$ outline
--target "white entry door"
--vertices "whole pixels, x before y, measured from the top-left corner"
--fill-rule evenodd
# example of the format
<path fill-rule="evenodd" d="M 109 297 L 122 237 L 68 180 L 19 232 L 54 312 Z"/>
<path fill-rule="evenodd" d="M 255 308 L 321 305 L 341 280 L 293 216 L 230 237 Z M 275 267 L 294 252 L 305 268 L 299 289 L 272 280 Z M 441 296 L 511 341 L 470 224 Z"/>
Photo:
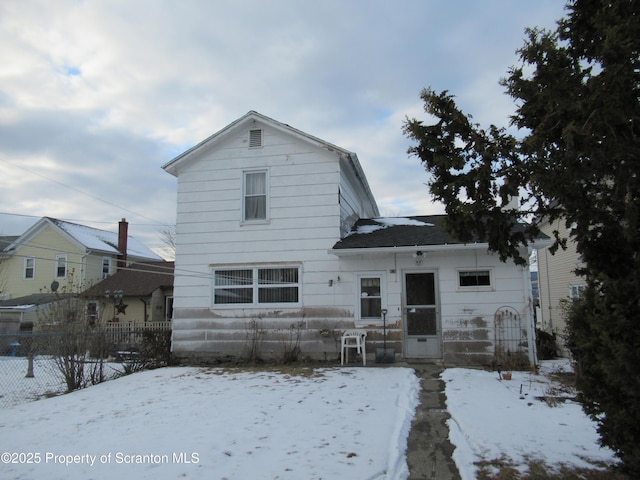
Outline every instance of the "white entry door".
<path fill-rule="evenodd" d="M 437 301 L 436 272 L 413 272 L 404 274 L 404 310 L 405 340 L 404 349 L 406 358 L 426 358 L 433 359 L 442 357 L 442 343 L 441 322 L 439 308 Z"/>

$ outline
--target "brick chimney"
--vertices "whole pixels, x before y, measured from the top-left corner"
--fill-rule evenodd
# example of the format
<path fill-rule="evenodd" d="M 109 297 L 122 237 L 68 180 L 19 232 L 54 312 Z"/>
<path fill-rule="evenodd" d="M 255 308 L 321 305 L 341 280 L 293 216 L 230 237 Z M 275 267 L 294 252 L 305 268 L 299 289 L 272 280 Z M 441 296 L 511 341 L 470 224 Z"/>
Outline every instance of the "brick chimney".
<path fill-rule="evenodd" d="M 127 255 L 128 231 L 128 223 L 125 218 L 121 218 L 123 219 L 119 222 L 118 239 L 118 249 L 121 253 L 120 257 L 118 261 L 118 268 L 126 267 Z"/>

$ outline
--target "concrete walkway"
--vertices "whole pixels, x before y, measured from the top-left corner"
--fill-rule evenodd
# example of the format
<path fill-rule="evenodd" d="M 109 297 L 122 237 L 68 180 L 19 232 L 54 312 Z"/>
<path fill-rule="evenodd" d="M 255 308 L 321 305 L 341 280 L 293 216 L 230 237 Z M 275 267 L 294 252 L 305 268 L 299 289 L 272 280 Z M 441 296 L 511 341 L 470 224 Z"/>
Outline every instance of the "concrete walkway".
<path fill-rule="evenodd" d="M 442 366 L 427 364 L 406 364 L 415 370 L 421 384 L 420 403 L 416 409 L 416 414 L 411 426 L 407 448 L 407 461 L 410 473 L 409 480 L 460 480 L 460 476 L 452 456 L 454 448 L 449 441 L 449 429 L 446 422 L 450 417 L 446 409 L 444 383 L 439 377 L 443 370 Z"/>

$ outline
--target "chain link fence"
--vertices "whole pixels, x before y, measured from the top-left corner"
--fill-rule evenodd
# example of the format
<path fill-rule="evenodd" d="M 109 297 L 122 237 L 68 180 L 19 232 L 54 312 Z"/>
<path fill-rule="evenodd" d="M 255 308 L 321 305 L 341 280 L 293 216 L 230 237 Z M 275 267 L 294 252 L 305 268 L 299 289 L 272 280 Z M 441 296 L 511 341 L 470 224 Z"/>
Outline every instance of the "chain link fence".
<path fill-rule="evenodd" d="M 58 395 L 137 371 L 171 364 L 170 343 L 170 328 L 155 328 L 102 330 L 98 332 L 84 333 L 79 340 L 77 333 L 60 332 L 0 334 L 0 407 L 9 407 L 31 401 Z"/>

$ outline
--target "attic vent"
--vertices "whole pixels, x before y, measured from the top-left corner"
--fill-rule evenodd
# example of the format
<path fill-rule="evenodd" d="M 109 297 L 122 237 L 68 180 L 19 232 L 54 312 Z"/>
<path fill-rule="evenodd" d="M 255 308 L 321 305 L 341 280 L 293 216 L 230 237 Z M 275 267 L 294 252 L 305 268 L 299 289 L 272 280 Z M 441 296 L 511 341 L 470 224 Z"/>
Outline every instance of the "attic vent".
<path fill-rule="evenodd" d="M 255 148 L 262 147 L 262 130 L 260 129 L 253 129 L 249 131 L 249 148 Z"/>

